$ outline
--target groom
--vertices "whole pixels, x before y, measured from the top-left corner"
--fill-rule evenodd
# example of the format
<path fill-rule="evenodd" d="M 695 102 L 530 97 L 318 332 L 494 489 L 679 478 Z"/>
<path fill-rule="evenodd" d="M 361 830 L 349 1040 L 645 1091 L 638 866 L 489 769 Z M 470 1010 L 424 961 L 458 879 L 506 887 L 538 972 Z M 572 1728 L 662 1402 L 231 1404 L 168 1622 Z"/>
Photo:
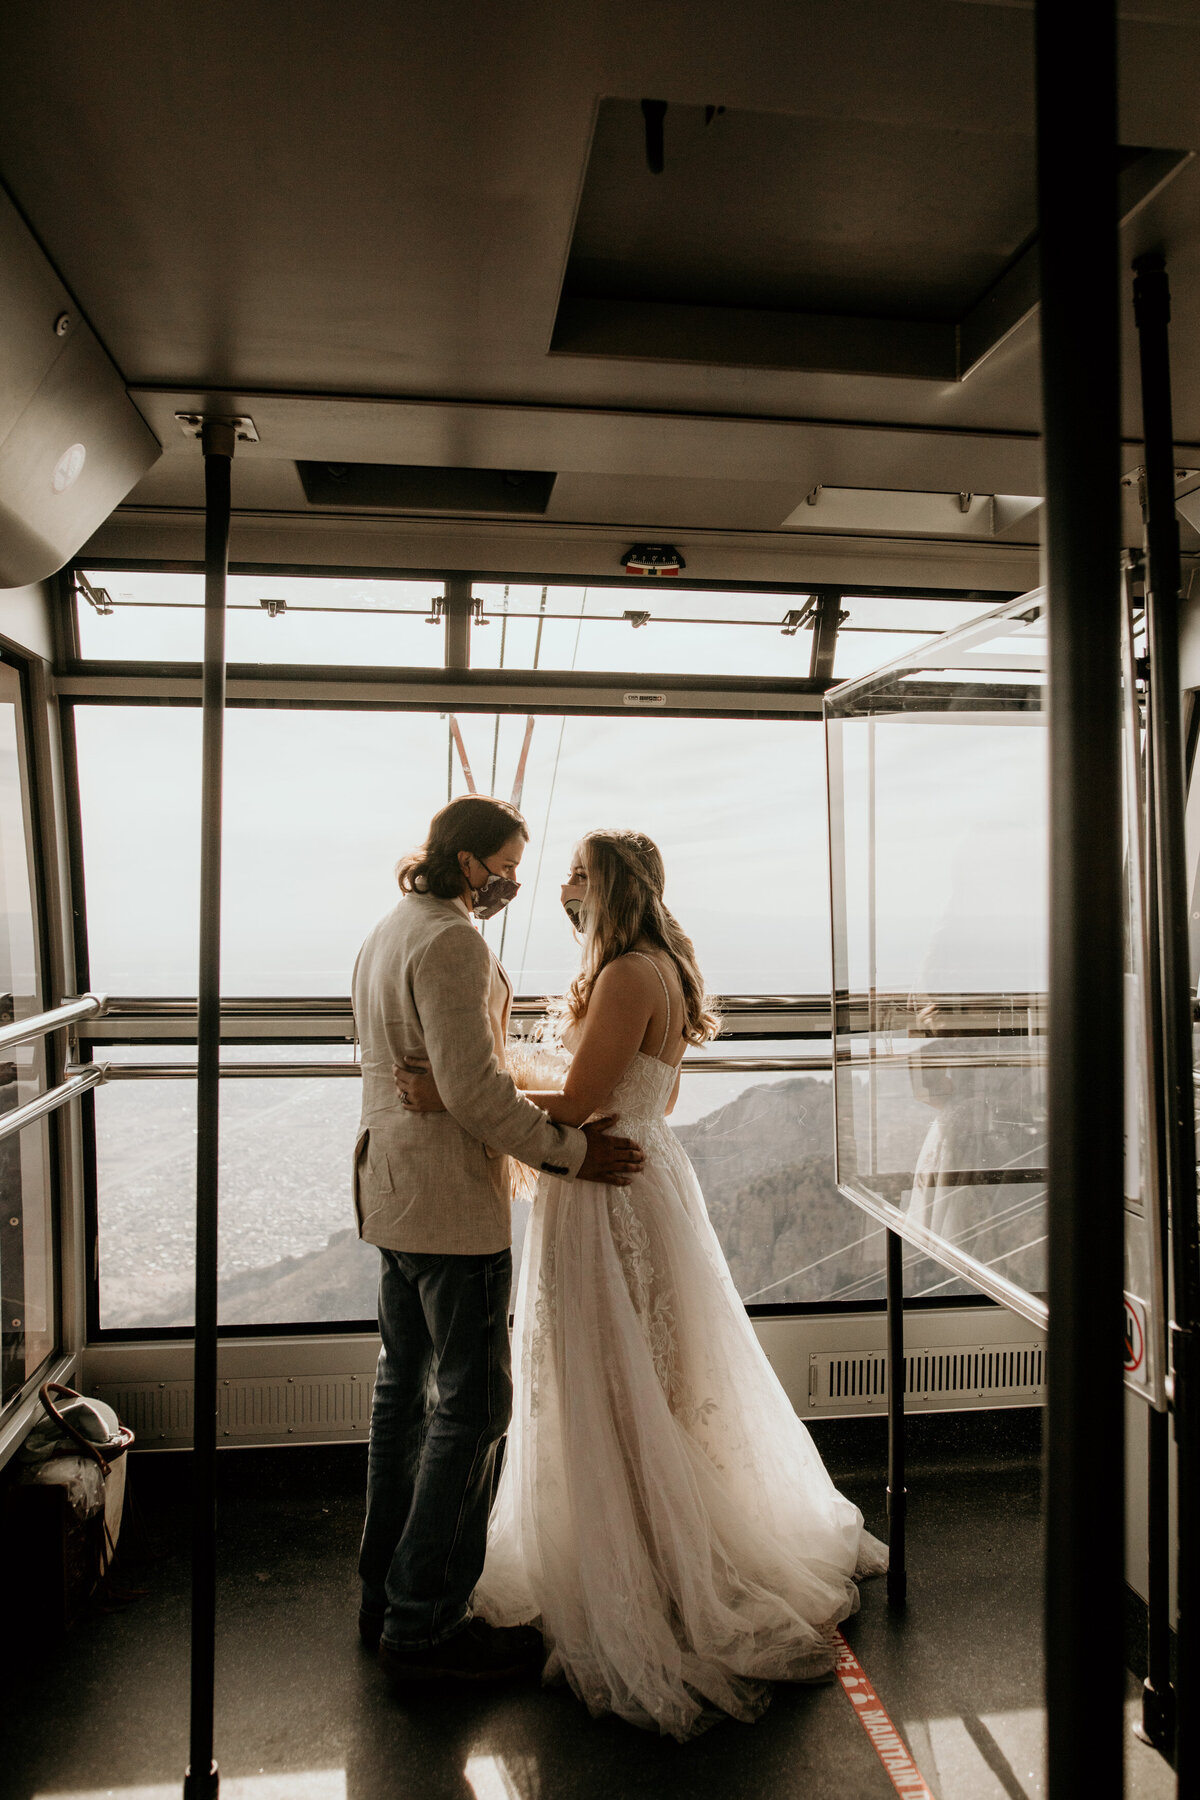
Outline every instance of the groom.
<path fill-rule="evenodd" d="M 637 1145 L 605 1135 L 610 1119 L 577 1129 L 556 1124 L 517 1091 L 504 1063 L 512 985 L 470 918 L 493 917 L 519 890 L 515 878 L 529 835 L 515 806 L 472 795 L 453 801 L 433 818 L 426 843 L 397 866 L 401 901 L 371 932 L 356 959 L 352 1005 L 362 1053 L 363 1107 L 354 1157 L 354 1196 L 360 1237 L 380 1248 L 379 1326 L 382 1339 L 371 1420 L 366 1520 L 360 1556 L 360 1632 L 394 1682 L 452 1678 L 482 1681 L 515 1674 L 541 1651 L 535 1631 L 492 1628 L 470 1614 L 470 1596 L 483 1567 L 495 1456 L 510 1419 L 512 1391 L 508 1322 L 512 1264 L 508 1157 L 559 1176 L 626 1186 L 643 1160 Z M 408 1054 L 429 1063 L 445 1111 L 412 1113 L 397 1094 L 392 1071 Z"/>

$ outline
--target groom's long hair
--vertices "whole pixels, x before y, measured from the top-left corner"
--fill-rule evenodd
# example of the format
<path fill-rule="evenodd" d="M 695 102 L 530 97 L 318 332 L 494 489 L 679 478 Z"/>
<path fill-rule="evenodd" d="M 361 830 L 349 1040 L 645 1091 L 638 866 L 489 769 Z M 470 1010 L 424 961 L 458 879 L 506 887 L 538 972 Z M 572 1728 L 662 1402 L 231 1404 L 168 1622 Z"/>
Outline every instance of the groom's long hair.
<path fill-rule="evenodd" d="M 584 1016 L 596 981 L 603 968 L 641 941 L 650 942 L 671 957 L 679 976 L 685 1005 L 684 1035 L 689 1043 L 702 1044 L 717 1035 L 720 1020 L 709 1004 L 692 942 L 663 901 L 665 870 L 660 850 L 647 835 L 635 831 L 614 829 L 589 831 L 579 843 L 588 877 L 581 971 L 567 990 L 563 1004 L 566 1015 L 576 1022 Z"/>
<path fill-rule="evenodd" d="M 445 899 L 457 898 L 463 893 L 464 875 L 457 858 L 460 851 L 467 850 L 484 863 L 517 834 L 528 841 L 527 823 L 514 805 L 491 797 L 471 795 L 455 799 L 433 816 L 425 843 L 399 860 L 394 871 L 402 892 L 417 891 Z"/>

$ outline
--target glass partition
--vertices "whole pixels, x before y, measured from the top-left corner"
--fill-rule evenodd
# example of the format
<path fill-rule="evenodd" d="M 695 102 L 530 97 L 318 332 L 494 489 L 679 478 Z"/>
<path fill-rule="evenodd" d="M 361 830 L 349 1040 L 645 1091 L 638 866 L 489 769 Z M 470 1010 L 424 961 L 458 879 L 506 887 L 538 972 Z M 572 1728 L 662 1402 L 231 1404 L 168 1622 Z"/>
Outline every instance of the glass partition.
<path fill-rule="evenodd" d="M 1042 597 L 1034 593 L 826 695 L 833 917 L 837 1179 L 842 1192 L 945 1268 L 1041 1325 L 1046 1319 L 1047 746 L 1045 706 L 1046 644 Z M 1126 630 L 1128 925 L 1127 1283 L 1149 1347 L 1162 1333 L 1162 1309 L 1153 1292 L 1152 1206 L 1147 1208 L 1145 1027 L 1141 1014 L 1141 726 L 1132 677 L 1132 632 Z M 1149 1354 L 1129 1380 L 1160 1402 L 1162 1358 Z"/>

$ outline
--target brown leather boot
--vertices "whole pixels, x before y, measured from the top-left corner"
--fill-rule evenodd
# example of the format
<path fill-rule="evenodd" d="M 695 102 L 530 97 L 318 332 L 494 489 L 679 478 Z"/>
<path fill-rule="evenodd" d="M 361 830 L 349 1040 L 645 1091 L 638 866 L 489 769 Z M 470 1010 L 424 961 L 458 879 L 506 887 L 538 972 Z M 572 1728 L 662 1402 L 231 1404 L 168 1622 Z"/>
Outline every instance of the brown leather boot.
<path fill-rule="evenodd" d="M 404 1651 L 381 1640 L 377 1658 L 391 1685 L 450 1680 L 480 1683 L 503 1680 L 538 1670 L 544 1653 L 540 1633 L 530 1627 L 496 1628 L 475 1617 L 458 1633 L 431 1648 Z"/>

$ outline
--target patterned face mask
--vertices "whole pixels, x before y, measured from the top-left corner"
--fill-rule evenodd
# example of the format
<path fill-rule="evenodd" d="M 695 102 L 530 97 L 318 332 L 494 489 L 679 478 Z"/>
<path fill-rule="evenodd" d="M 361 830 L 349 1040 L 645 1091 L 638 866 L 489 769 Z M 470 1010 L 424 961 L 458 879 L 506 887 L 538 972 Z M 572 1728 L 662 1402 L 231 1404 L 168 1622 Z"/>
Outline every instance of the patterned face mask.
<path fill-rule="evenodd" d="M 492 918 L 514 899 L 520 890 L 520 884 L 508 878 L 495 874 L 489 870 L 490 879 L 479 889 L 472 889 L 473 901 L 471 910 L 476 918 L 483 920 Z"/>
<path fill-rule="evenodd" d="M 584 902 L 580 897 L 572 896 L 562 900 L 562 906 L 574 928 L 579 931 L 584 931 Z"/>

